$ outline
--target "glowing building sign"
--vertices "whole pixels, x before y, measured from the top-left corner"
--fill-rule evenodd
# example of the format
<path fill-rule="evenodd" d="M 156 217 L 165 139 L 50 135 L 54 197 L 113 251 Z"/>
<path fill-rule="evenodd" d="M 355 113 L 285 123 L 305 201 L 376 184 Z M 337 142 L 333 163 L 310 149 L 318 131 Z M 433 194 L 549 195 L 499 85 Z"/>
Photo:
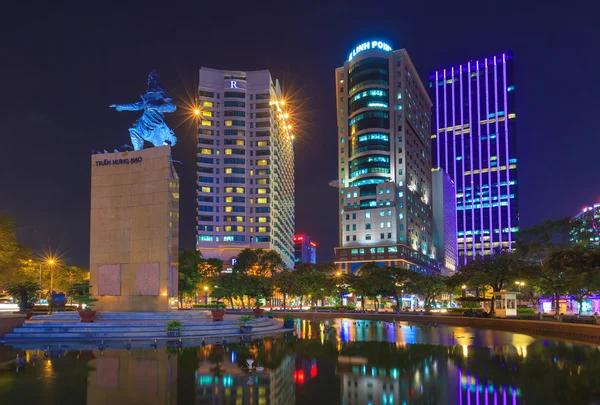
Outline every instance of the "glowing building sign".
<path fill-rule="evenodd" d="M 387 52 L 393 51 L 392 50 L 391 46 L 383 42 L 379 41 L 369 41 L 361 44 L 354 48 L 352 52 L 349 54 L 348 61 L 350 61 L 359 53 L 368 50 L 381 50 Z"/>

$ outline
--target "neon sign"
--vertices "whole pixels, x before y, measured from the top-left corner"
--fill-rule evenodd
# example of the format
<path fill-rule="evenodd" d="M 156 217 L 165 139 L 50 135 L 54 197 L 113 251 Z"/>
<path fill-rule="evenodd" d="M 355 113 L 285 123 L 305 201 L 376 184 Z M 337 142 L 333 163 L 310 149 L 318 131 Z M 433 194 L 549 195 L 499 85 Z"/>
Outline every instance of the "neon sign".
<path fill-rule="evenodd" d="M 391 46 L 381 41 L 369 41 L 361 44 L 354 48 L 350 54 L 349 53 L 348 61 L 350 61 L 359 53 L 368 50 L 381 50 L 387 52 L 392 50 Z"/>

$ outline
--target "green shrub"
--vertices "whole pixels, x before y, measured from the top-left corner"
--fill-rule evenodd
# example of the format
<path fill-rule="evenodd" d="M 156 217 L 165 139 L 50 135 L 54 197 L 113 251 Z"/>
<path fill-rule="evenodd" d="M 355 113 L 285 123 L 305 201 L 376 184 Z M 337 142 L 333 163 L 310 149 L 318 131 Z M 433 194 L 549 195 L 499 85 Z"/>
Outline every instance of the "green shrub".
<path fill-rule="evenodd" d="M 286 314 L 281 318 L 285 321 L 294 320 L 295 318 L 295 316 L 291 314 Z"/>
<path fill-rule="evenodd" d="M 518 308 L 517 310 L 517 314 L 523 315 L 530 314 L 536 314 L 537 312 L 532 308 Z"/>
<path fill-rule="evenodd" d="M 456 308 L 446 308 L 447 312 L 450 313 L 462 313 L 466 311 L 469 311 L 480 312 L 484 310 L 481 308 L 466 308 L 458 307 Z"/>
<path fill-rule="evenodd" d="M 251 315 L 243 315 L 238 318 L 238 322 L 246 324 L 254 320 L 254 317 Z"/>
<path fill-rule="evenodd" d="M 184 329 L 184 326 L 182 322 L 175 320 L 169 322 L 164 326 L 166 326 L 166 330 L 176 330 L 180 331 Z"/>
<path fill-rule="evenodd" d="M 214 303 L 210 304 L 194 304 L 193 303 L 192 308 L 197 308 L 214 309 L 218 309 L 225 308 L 225 305 L 222 303 Z"/>

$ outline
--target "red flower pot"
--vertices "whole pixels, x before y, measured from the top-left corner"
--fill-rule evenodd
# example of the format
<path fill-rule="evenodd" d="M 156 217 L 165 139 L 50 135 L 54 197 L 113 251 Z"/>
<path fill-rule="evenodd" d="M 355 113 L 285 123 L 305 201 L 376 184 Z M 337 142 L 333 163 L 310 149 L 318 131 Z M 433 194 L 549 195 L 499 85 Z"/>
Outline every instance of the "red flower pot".
<path fill-rule="evenodd" d="M 79 315 L 81 319 L 81 322 L 88 323 L 89 323 L 93 322 L 96 314 L 96 311 L 78 311 Z"/>
<path fill-rule="evenodd" d="M 253 311 L 255 317 L 259 317 L 263 315 L 264 309 L 258 308 L 254 308 Z"/>
<path fill-rule="evenodd" d="M 211 310 L 212 318 L 213 316 L 213 321 L 223 321 L 224 313 L 225 315 L 225 310 L 223 309 L 218 309 L 214 310 Z"/>

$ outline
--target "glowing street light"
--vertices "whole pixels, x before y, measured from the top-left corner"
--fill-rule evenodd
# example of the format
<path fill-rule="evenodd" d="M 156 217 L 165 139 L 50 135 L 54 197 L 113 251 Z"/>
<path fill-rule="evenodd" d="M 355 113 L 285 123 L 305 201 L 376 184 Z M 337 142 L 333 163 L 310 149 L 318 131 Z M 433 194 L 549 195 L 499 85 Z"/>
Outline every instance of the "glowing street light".
<path fill-rule="evenodd" d="M 193 112 L 194 112 L 194 115 L 199 116 L 201 112 L 200 109 L 196 108 L 195 108 Z"/>
<path fill-rule="evenodd" d="M 204 296 L 205 300 L 204 300 L 205 305 L 208 304 L 208 288 L 209 290 L 208 286 L 204 286 L 205 298 Z"/>

